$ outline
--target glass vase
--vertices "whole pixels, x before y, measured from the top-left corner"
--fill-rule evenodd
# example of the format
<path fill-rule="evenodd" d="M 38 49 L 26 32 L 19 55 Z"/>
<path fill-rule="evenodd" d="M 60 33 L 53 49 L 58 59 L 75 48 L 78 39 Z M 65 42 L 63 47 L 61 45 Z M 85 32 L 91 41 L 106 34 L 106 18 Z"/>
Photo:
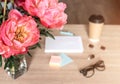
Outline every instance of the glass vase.
<path fill-rule="evenodd" d="M 22 75 L 28 70 L 27 63 L 25 55 L 21 55 L 17 56 L 12 56 L 9 58 L 5 59 L 5 64 L 4 68 L 8 75 L 12 77 L 14 79 L 15 79 Z"/>

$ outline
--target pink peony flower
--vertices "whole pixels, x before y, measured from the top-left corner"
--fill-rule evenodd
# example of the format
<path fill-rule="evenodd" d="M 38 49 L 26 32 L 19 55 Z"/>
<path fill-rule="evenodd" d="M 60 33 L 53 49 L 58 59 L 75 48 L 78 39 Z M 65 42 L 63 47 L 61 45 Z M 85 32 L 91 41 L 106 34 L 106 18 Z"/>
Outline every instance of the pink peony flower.
<path fill-rule="evenodd" d="M 26 0 L 14 0 L 15 4 L 18 6 L 23 6 L 25 1 Z"/>
<path fill-rule="evenodd" d="M 67 23 L 66 19 L 67 21 L 67 16 L 64 12 L 64 11 L 66 7 L 66 5 L 62 3 L 57 4 L 55 7 L 52 7 L 52 6 L 47 9 L 46 10 L 43 16 L 41 17 L 40 18 L 41 23 L 46 27 L 49 28 L 57 28 L 61 29 L 63 26 L 63 25 Z"/>
<path fill-rule="evenodd" d="M 0 37 L 0 54 L 4 54 L 7 50 L 8 53 L 10 50 L 10 48 L 3 43 Z"/>
<path fill-rule="evenodd" d="M 39 37 L 40 37 L 39 31 L 37 27 L 37 25 L 33 18 L 30 16 L 22 16 L 22 14 L 18 12 L 18 11 L 14 9 L 15 10 L 12 10 L 10 11 L 8 20 L 7 20 L 4 22 L 2 24 L 0 28 L 1 29 L 0 34 L 1 38 L 0 42 L 4 42 L 2 43 L 0 43 L 1 46 L 2 44 L 3 49 L 0 48 L 0 54 L 2 50 L 3 54 L 2 56 L 6 58 L 10 57 L 12 55 L 22 54 L 27 52 L 29 46 L 31 46 L 35 44 L 39 41 Z M 7 48 L 6 48 L 7 45 L 9 47 Z M 6 50 L 4 50 L 4 49 L 5 46 L 5 49 L 8 49 Z"/>
<path fill-rule="evenodd" d="M 58 0 L 18 0 L 18 1 L 16 0 L 16 4 L 17 2 L 18 6 L 22 6 L 26 11 L 33 16 L 35 16 L 39 17 L 42 24 L 43 25 L 48 28 L 62 28 L 63 25 L 67 23 L 67 16 L 64 12 L 64 11 L 66 8 L 66 4 L 62 3 L 63 2 L 59 3 Z"/>
<path fill-rule="evenodd" d="M 34 16 L 38 16 L 38 15 L 42 16 L 43 15 L 45 11 L 48 6 L 49 1 L 48 3 L 49 0 L 15 0 L 15 1 L 18 7 L 19 6 L 20 6 L 24 8 L 30 15 Z"/>

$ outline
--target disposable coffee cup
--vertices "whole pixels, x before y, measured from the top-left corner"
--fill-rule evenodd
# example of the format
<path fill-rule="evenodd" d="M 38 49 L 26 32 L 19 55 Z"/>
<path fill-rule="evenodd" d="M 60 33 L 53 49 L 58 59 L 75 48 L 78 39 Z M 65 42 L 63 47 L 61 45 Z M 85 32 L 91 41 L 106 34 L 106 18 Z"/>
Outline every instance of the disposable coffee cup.
<path fill-rule="evenodd" d="M 103 29 L 104 23 L 104 17 L 101 15 L 91 15 L 89 19 L 89 37 L 90 41 L 94 42 L 98 42 L 100 39 L 101 34 Z"/>

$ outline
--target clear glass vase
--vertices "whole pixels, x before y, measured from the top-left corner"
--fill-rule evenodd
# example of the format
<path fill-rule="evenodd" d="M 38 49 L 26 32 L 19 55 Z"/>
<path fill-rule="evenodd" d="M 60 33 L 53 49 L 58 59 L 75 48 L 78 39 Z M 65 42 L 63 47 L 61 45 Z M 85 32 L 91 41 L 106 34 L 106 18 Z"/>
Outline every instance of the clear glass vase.
<path fill-rule="evenodd" d="M 10 58 L 6 59 L 5 60 L 5 64 L 4 68 L 8 75 L 12 77 L 14 79 L 15 79 L 22 75 L 28 70 L 27 63 L 25 55 L 20 55 L 18 56 L 11 56 Z"/>

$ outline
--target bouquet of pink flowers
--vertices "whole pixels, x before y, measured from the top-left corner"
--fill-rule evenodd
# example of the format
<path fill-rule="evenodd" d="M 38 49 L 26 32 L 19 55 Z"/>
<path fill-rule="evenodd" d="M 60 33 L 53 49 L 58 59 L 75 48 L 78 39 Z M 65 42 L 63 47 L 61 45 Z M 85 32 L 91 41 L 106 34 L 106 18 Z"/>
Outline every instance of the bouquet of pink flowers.
<path fill-rule="evenodd" d="M 40 48 L 40 42 L 39 44 L 40 36 L 42 35 L 49 36 L 53 38 L 55 37 L 50 33 L 49 29 L 54 28 L 58 29 L 62 29 L 64 24 L 66 24 L 67 20 L 67 14 L 64 13 L 65 7 L 66 9 L 66 4 L 61 2 L 58 2 L 58 0 L 0 0 L 0 66 L 2 66 L 2 58 L 6 59 L 5 60 L 5 64 L 4 69 L 7 70 L 14 72 L 12 75 L 14 74 L 19 73 L 15 71 L 17 71 L 19 67 L 18 68 L 19 63 L 16 62 L 20 62 L 19 58 L 23 57 L 26 52 L 28 55 L 32 55 L 29 53 L 29 49 L 33 49 L 37 47 L 38 45 Z M 14 77 L 12 78 L 16 78 L 16 77 L 15 74 Z"/>

